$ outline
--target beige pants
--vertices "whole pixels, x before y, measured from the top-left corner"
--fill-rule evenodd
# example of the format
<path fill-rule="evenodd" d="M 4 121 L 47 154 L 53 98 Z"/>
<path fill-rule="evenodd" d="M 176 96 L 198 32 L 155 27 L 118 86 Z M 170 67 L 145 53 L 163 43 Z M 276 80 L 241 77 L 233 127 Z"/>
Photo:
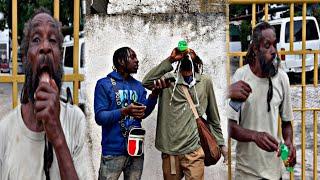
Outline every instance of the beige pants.
<path fill-rule="evenodd" d="M 173 156 L 172 159 L 174 159 L 173 164 L 175 164 L 175 168 L 171 167 L 172 162 L 170 162 L 170 155 L 163 153 L 162 154 L 162 160 L 163 164 L 162 164 L 164 180 L 179 180 L 183 178 L 184 175 L 186 180 L 203 180 L 204 178 L 204 153 L 201 147 L 199 149 L 187 154 Z M 177 173 L 173 174 L 172 175 L 174 168 Z"/>

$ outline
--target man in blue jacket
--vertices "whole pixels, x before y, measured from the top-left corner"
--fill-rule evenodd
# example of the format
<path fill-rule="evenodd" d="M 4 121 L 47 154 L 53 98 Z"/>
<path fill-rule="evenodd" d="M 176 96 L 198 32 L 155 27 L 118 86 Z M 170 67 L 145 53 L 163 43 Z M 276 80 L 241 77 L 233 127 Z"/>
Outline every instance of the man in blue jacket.
<path fill-rule="evenodd" d="M 144 156 L 129 156 L 127 150 L 127 141 L 128 133 L 132 127 L 141 127 L 141 120 L 149 115 L 154 108 L 157 102 L 157 90 L 152 91 L 147 100 L 146 97 L 147 93 L 140 81 L 133 78 L 130 74 L 137 73 L 139 62 L 135 53 L 130 47 L 122 47 L 114 52 L 113 59 L 114 70 L 105 77 L 99 80 L 98 81 L 95 88 L 94 101 L 95 120 L 98 125 L 102 126 L 102 154 L 99 175 L 99 179 L 118 179 L 122 171 L 124 174 L 124 179 L 140 179 L 142 173 Z"/>

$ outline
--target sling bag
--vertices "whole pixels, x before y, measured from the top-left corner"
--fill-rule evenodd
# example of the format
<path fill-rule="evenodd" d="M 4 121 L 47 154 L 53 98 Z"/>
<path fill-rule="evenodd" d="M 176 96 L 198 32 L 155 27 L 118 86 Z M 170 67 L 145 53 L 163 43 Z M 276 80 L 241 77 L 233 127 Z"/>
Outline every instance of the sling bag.
<path fill-rule="evenodd" d="M 191 109 L 196 119 L 197 126 L 198 128 L 198 132 L 200 139 L 201 146 L 203 150 L 205 155 L 204 162 L 205 166 L 208 166 L 216 164 L 219 160 L 221 156 L 221 151 L 219 146 L 215 138 L 211 132 L 208 125 L 206 120 L 199 116 L 191 97 L 189 92 L 186 86 L 182 86 L 183 91 L 187 99 Z"/>

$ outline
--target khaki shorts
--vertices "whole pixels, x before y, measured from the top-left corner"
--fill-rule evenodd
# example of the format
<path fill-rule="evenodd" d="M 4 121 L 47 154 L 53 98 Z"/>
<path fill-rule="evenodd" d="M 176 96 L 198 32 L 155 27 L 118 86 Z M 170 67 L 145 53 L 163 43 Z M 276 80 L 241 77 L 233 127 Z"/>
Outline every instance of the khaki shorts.
<path fill-rule="evenodd" d="M 202 148 L 200 146 L 200 148 L 192 152 L 187 154 L 171 156 L 174 161 L 175 168 L 171 167 L 172 162 L 170 162 L 170 155 L 163 153 L 162 154 L 162 160 L 163 164 L 162 164 L 164 180 L 178 180 L 183 179 L 184 175 L 186 180 L 203 180 L 204 178 L 204 153 Z M 171 171 L 175 169 L 175 174 Z"/>

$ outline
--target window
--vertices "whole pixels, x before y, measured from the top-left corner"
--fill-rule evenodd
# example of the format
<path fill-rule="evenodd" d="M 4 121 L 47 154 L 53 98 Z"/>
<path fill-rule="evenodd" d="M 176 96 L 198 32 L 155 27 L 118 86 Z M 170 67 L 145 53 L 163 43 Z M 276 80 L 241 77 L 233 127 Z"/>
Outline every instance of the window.
<path fill-rule="evenodd" d="M 65 55 L 64 66 L 67 67 L 73 67 L 73 46 L 66 46 Z"/>
<path fill-rule="evenodd" d="M 240 41 L 240 31 L 239 26 L 238 26 L 231 24 L 230 25 L 230 42 Z"/>
<path fill-rule="evenodd" d="M 306 40 L 315 40 L 319 39 L 319 38 L 315 22 L 313 21 L 315 20 L 307 20 L 306 25 Z M 294 42 L 297 42 L 302 41 L 302 20 L 300 20 L 294 22 Z M 285 38 L 285 42 L 288 43 L 289 43 L 290 39 L 290 22 L 287 22 L 286 25 Z"/>
<path fill-rule="evenodd" d="M 281 26 L 281 24 L 277 24 L 272 26 L 276 29 L 275 30 L 277 42 L 278 44 L 280 40 Z"/>

